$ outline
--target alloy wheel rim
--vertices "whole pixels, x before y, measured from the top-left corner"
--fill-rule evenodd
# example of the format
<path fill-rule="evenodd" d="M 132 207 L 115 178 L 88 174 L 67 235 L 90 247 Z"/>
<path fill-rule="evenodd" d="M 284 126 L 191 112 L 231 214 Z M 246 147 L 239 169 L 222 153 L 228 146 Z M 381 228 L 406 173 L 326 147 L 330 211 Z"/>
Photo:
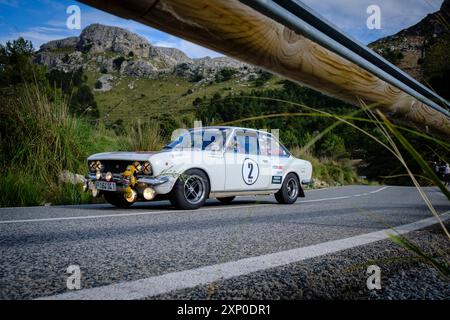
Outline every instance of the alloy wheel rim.
<path fill-rule="evenodd" d="M 205 184 L 202 178 L 198 176 L 194 175 L 187 178 L 184 183 L 184 195 L 186 200 L 191 204 L 195 205 L 199 203 L 203 200 L 205 193 Z"/>
<path fill-rule="evenodd" d="M 289 198 L 292 199 L 296 198 L 298 195 L 298 185 L 297 181 L 293 178 L 292 178 L 288 181 L 287 186 L 287 190 Z"/>

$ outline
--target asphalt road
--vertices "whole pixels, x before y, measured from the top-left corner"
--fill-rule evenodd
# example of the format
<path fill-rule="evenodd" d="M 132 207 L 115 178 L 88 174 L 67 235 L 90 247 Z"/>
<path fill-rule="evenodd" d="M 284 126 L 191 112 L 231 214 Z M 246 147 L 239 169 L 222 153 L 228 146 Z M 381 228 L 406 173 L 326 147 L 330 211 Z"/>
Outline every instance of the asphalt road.
<path fill-rule="evenodd" d="M 350 186 L 339 188 L 309 191 L 306 198 L 291 206 L 278 205 L 272 197 L 259 197 L 239 198 L 230 205 L 223 205 L 214 200 L 209 201 L 205 207 L 195 211 L 176 211 L 166 202 L 139 204 L 127 210 L 116 209 L 109 205 L 89 205 L 0 209 L 0 299 L 33 299 L 69 293 L 55 298 L 123 298 L 124 292 L 134 292 L 131 298 L 153 298 L 181 289 L 189 297 L 189 290 L 196 285 L 202 276 L 204 286 L 219 279 L 240 279 L 242 288 L 252 288 L 252 283 L 245 283 L 245 276 L 260 271 L 269 272 L 300 259 L 306 263 L 313 257 L 315 262 L 328 252 L 339 252 L 344 239 L 351 238 L 344 243 L 348 250 L 367 245 L 367 234 L 371 235 L 390 226 L 396 227 L 410 224 L 431 217 L 430 213 L 416 189 L 407 187 Z M 67 268 L 71 265 L 79 265 L 81 272 L 81 290 L 69 291 L 66 286 Z M 425 189 L 439 213 L 450 212 L 450 203 L 435 187 Z M 209 281 L 203 274 L 214 274 Z M 157 289 L 147 290 L 150 282 Z M 99 288 L 89 292 L 88 288 Z"/>

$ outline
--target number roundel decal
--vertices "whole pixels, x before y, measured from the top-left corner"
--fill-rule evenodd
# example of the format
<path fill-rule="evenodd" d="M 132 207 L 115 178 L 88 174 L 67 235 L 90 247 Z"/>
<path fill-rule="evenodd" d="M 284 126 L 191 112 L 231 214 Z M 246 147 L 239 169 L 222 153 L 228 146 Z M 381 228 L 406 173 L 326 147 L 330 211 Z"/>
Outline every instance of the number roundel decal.
<path fill-rule="evenodd" d="M 242 177 L 244 181 L 247 185 L 253 185 L 257 180 L 259 176 L 259 168 L 257 162 L 251 159 L 248 158 L 244 160 L 244 161 L 242 169 Z"/>

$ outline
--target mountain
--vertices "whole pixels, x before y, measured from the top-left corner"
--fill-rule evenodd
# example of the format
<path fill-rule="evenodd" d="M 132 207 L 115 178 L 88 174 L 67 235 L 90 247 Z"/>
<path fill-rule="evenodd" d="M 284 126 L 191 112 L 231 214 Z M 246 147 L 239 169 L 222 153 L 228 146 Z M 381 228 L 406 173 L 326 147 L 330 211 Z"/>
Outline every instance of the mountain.
<path fill-rule="evenodd" d="M 279 88 L 278 78 L 267 80 L 267 75 L 258 68 L 227 57 L 192 59 L 179 49 L 154 46 L 146 39 L 125 29 L 97 24 L 93 24 L 85 28 L 79 36 L 49 42 L 41 46 L 35 57 L 35 62 L 47 66 L 49 71 L 57 70 L 67 72 L 77 71 L 81 68 L 87 79 L 87 84 L 93 93 L 100 114 L 100 118 L 105 124 L 134 122 L 157 117 L 180 118 L 192 117 L 195 111 L 194 102 L 206 97 L 233 92 L 250 91 L 256 88 Z M 256 84 L 258 79 L 260 84 Z"/>
<path fill-rule="evenodd" d="M 418 23 L 393 35 L 377 40 L 368 46 L 420 81 L 424 79 L 424 71 L 422 63 L 428 47 L 438 39 L 449 33 L 450 9 L 450 0 L 444 0 L 444 1 L 439 11 L 428 15 Z"/>
<path fill-rule="evenodd" d="M 174 73 L 192 80 L 214 79 L 216 73 L 222 69 L 227 68 L 235 69 L 242 76 L 255 72 L 256 68 L 227 57 L 194 59 L 189 58 L 185 53 L 178 49 L 154 46 L 146 39 L 125 29 L 97 24 L 92 24 L 84 29 L 78 37 L 73 37 L 52 41 L 42 45 L 36 56 L 36 63 L 47 65 L 50 70 L 55 69 L 66 71 L 74 71 L 81 67 L 86 71 L 97 71 L 105 74 L 117 72 L 121 75 L 139 78 L 158 78 L 161 74 Z"/>

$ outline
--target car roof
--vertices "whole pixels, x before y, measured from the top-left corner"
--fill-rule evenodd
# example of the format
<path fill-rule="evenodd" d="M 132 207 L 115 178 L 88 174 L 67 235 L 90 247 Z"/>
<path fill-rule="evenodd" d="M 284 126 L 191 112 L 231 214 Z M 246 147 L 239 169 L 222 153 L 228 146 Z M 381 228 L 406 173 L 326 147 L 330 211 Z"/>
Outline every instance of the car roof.
<path fill-rule="evenodd" d="M 192 128 L 188 130 L 202 129 L 202 130 L 206 129 L 210 129 L 225 130 L 227 129 L 232 130 L 240 130 L 258 132 L 262 132 L 267 134 L 271 134 L 270 133 L 262 130 L 260 130 L 249 128 L 242 127 L 224 126 L 207 126 L 209 127 L 206 127 Z"/>

